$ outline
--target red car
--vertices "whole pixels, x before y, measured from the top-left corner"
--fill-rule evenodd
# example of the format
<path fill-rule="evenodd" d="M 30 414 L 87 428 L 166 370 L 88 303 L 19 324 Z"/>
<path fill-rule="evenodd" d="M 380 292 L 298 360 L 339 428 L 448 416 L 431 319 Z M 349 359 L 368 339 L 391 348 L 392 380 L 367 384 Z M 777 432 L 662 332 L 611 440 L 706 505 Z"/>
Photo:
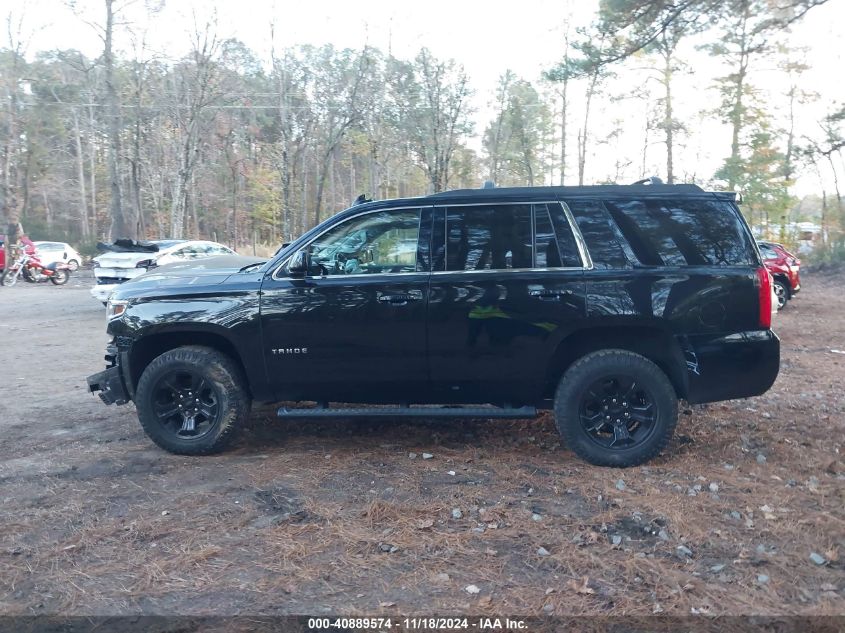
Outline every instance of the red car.
<path fill-rule="evenodd" d="M 799 275 L 800 259 L 785 249 L 781 244 L 769 242 L 757 242 L 766 267 L 771 274 L 774 282 L 773 288 L 777 298 L 779 310 L 785 307 L 788 300 L 800 291 L 800 279 Z"/>
<path fill-rule="evenodd" d="M 5 243 L 6 235 L 0 235 L 0 272 L 5 270 Z M 32 241 L 31 242 L 27 236 L 21 236 L 20 240 L 25 246 L 25 251 L 29 254 L 35 254 L 35 247 Z"/>

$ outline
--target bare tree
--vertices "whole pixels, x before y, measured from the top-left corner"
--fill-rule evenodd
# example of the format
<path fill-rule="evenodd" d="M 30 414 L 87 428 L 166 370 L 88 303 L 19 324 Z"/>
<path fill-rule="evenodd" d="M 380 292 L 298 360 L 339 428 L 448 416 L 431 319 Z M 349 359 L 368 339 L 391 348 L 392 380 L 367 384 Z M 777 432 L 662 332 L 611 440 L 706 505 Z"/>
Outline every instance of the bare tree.
<path fill-rule="evenodd" d="M 3 65 L 2 86 L 6 103 L 4 139 L 2 151 L 2 161 L 3 177 L 2 182 L 3 214 L 6 219 L 5 261 L 10 265 L 14 257 L 14 249 L 18 239 L 20 230 L 21 208 L 19 204 L 18 190 L 19 184 L 20 139 L 21 117 L 19 108 L 20 88 L 25 62 L 24 56 L 26 48 L 26 43 L 22 34 L 24 15 L 23 10 L 16 18 L 11 11 L 7 14 L 5 22 L 8 47 Z"/>
<path fill-rule="evenodd" d="M 319 165 L 314 213 L 314 225 L 319 223 L 326 181 L 335 152 L 351 127 L 360 122 L 371 103 L 369 99 L 371 93 L 363 89 L 373 63 L 371 52 L 366 48 L 357 54 L 350 50 L 344 50 L 339 55 L 334 53 L 332 47 L 325 46 L 318 52 L 315 83 L 316 131 L 320 134 Z"/>
<path fill-rule="evenodd" d="M 120 102 L 117 90 L 114 69 L 115 63 L 113 45 L 113 39 L 115 23 L 115 0 L 105 0 L 106 14 L 106 21 L 103 34 L 104 44 L 103 58 L 105 70 L 106 100 L 108 115 L 108 129 L 109 149 L 108 158 L 111 218 L 112 222 L 111 235 L 116 238 L 138 239 L 138 229 L 131 207 L 123 206 L 120 177 L 121 131 Z"/>
<path fill-rule="evenodd" d="M 454 60 L 444 61 L 437 60 L 427 49 L 422 49 L 412 64 L 407 64 L 394 75 L 394 90 L 399 90 L 398 106 L 400 119 L 408 135 L 410 146 L 427 176 L 431 189 L 435 192 L 443 191 L 448 185 L 450 164 L 461 137 L 471 132 L 472 126 L 468 116 L 470 112 L 469 99 L 471 92 L 465 72 Z"/>
<path fill-rule="evenodd" d="M 214 59 L 218 52 L 220 43 L 217 38 L 214 19 L 207 22 L 201 29 L 195 19 L 192 35 L 192 51 L 188 59 L 179 64 L 173 82 L 174 99 L 172 115 L 178 126 L 179 134 L 176 172 L 172 178 L 170 229 L 172 238 L 180 238 L 184 235 L 185 217 L 188 207 L 190 192 L 189 188 L 199 156 L 201 132 L 205 110 L 220 97 L 217 84 L 217 69 Z"/>

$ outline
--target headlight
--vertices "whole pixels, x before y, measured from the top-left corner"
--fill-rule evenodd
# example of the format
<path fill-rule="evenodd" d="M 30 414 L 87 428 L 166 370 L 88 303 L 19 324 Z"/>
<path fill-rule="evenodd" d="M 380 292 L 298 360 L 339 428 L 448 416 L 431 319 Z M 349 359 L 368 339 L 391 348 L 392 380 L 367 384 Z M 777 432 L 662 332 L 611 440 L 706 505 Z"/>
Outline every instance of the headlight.
<path fill-rule="evenodd" d="M 125 311 L 128 305 L 128 301 L 122 300 L 115 300 L 109 299 L 107 303 L 106 313 L 107 317 L 107 320 L 112 320 L 121 316 Z"/>

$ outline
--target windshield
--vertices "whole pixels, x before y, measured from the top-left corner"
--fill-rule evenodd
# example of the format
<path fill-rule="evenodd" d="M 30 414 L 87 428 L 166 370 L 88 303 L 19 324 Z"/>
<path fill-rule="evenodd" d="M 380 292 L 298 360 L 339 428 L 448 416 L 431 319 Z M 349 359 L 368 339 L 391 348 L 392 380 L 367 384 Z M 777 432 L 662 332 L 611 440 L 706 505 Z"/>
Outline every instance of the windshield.
<path fill-rule="evenodd" d="M 154 244 L 159 247 L 160 250 L 163 250 L 172 246 L 185 242 L 187 240 L 177 240 L 151 240 L 150 243 Z"/>

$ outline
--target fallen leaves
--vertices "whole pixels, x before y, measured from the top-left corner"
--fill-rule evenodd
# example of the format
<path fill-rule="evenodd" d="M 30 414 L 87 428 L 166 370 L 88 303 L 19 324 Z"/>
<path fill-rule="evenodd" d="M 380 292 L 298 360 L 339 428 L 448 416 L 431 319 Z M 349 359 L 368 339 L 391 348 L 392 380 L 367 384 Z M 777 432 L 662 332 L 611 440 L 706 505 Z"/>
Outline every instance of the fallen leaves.
<path fill-rule="evenodd" d="M 566 588 L 578 594 L 585 595 L 590 595 L 595 594 L 595 590 L 589 586 L 590 580 L 588 576 L 583 576 L 580 580 L 576 579 L 571 579 L 565 583 Z"/>

